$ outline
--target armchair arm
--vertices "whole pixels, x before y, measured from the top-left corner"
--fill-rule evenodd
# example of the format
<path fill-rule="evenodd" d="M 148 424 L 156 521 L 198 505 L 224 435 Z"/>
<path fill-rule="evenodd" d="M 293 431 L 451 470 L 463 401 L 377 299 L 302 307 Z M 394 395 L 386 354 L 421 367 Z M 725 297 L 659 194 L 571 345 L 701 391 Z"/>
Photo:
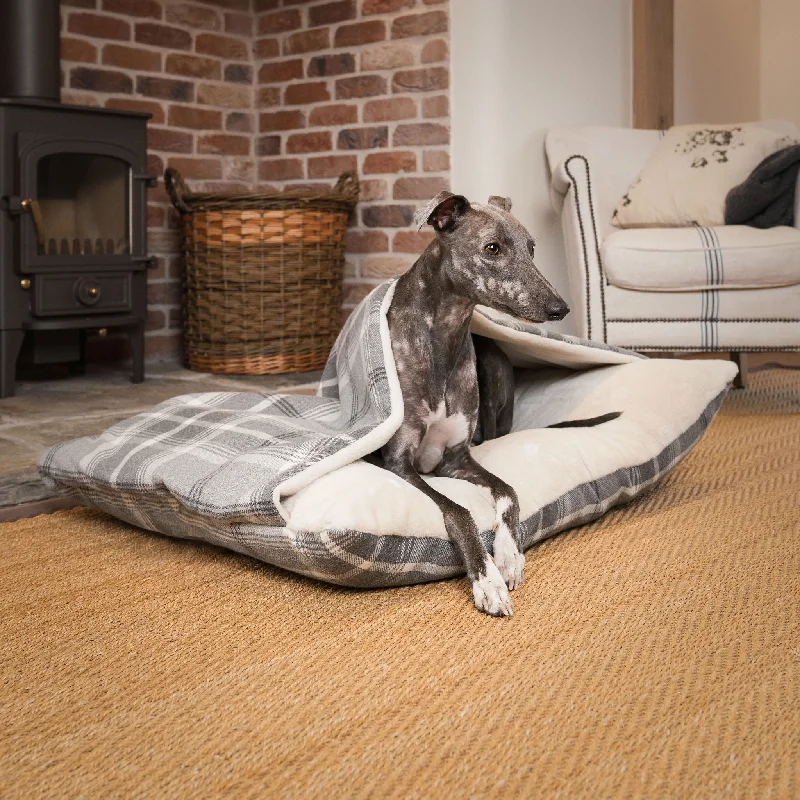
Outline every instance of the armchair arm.
<path fill-rule="evenodd" d="M 565 198 L 572 184 L 572 180 L 567 172 L 566 161 L 561 161 L 554 166 L 551 178 L 551 196 L 554 208 L 560 212 L 562 209 Z"/>
<path fill-rule="evenodd" d="M 601 260 L 602 235 L 597 222 L 596 203 L 592 186 L 592 175 L 589 160 L 584 154 L 575 154 L 564 159 L 553 169 L 551 186 L 554 202 L 561 198 L 560 206 L 568 272 L 572 298 L 576 305 L 574 312 L 578 335 L 591 340 L 606 342 L 605 290 L 606 283 Z"/>

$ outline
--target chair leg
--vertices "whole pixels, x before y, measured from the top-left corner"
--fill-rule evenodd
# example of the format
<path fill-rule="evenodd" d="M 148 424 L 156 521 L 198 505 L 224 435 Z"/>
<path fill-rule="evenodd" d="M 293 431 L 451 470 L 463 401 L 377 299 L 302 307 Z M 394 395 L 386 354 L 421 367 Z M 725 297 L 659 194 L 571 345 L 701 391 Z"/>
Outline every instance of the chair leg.
<path fill-rule="evenodd" d="M 747 361 L 747 354 L 743 352 L 731 352 L 731 360 L 739 367 L 739 372 L 734 380 L 733 385 L 734 389 L 744 389 L 748 388 Z"/>

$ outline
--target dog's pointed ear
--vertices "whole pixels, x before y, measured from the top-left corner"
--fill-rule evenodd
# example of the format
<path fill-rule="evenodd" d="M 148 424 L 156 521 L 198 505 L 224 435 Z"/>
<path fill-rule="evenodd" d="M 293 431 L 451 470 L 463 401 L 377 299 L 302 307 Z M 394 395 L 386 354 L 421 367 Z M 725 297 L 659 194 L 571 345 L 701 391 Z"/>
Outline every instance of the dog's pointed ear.
<path fill-rule="evenodd" d="M 454 227 L 457 221 L 469 208 L 469 203 L 464 196 L 453 194 L 447 191 L 441 192 L 422 208 L 417 210 L 414 216 L 414 222 L 419 230 L 426 224 L 430 224 L 438 232 L 449 230 Z"/>
<path fill-rule="evenodd" d="M 512 207 L 512 202 L 510 198 L 498 196 L 489 196 L 488 205 L 497 207 L 507 212 L 510 212 Z"/>

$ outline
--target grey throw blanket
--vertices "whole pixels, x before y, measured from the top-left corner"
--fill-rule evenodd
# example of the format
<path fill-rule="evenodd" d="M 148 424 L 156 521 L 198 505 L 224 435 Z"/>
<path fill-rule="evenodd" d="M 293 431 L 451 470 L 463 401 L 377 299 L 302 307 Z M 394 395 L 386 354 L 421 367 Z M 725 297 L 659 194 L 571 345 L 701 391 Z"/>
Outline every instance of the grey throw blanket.
<path fill-rule="evenodd" d="M 779 226 L 792 226 L 794 222 L 794 209 L 797 178 L 800 170 L 800 144 L 796 144 L 780 150 L 764 159 L 743 183 L 731 190 L 726 197 L 725 218 L 725 225 L 747 225 L 759 228 L 767 228 Z"/>

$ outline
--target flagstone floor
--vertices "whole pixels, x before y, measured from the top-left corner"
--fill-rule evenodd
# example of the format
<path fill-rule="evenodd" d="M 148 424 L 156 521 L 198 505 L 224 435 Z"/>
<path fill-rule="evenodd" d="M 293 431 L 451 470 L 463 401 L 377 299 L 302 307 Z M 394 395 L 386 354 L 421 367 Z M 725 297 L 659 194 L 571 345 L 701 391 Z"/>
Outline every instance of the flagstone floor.
<path fill-rule="evenodd" d="M 195 372 L 170 364 L 148 365 L 145 383 L 131 384 L 128 370 L 90 365 L 84 375 L 74 376 L 66 373 L 18 381 L 15 396 L 0 400 L 0 522 L 65 506 L 66 501 L 43 483 L 36 469 L 36 461 L 49 446 L 65 439 L 98 434 L 119 420 L 143 411 L 156 404 L 176 395 L 208 391 L 261 391 L 314 394 L 320 373 L 314 372 L 267 376 L 222 376 Z"/>

